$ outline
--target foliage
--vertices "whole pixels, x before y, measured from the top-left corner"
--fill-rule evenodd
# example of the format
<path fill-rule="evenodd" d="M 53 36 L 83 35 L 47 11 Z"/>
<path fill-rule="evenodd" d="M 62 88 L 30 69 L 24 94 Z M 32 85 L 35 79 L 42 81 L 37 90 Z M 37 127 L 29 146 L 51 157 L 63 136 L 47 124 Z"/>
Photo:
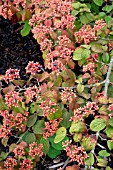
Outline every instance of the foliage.
<path fill-rule="evenodd" d="M 37 1 L 31 0 L 22 0 L 18 2 L 16 0 L 10 1 L 0 1 L 0 14 L 4 17 L 20 23 L 25 25 L 21 31 L 22 36 L 28 35 L 31 29 L 34 37 L 40 45 L 40 48 L 43 53 L 44 62 L 43 66 L 38 62 L 30 61 L 26 67 L 26 81 L 20 79 L 19 70 L 10 68 L 6 72 L 6 74 L 0 77 L 0 114 L 3 120 L 0 125 L 0 137 L 2 145 L 9 147 L 9 153 L 2 151 L 0 154 L 0 160 L 4 163 L 0 165 L 2 169 L 19 169 L 26 168 L 30 170 L 36 167 L 36 162 L 40 161 L 47 156 L 53 159 L 62 154 L 62 151 L 66 152 L 68 157 L 77 164 L 76 167 L 83 165 L 89 169 L 105 167 L 110 170 L 109 159 L 112 155 L 113 143 L 113 80 L 113 68 L 113 24 L 112 15 L 113 3 L 108 1 L 100 0 L 94 0 L 90 2 L 89 0 L 78 0 L 74 1 L 68 0 L 63 1 L 59 0 L 54 1 L 42 0 Z M 9 146 L 8 141 L 11 136 L 17 137 L 18 141 Z M 100 151 L 97 154 L 96 147 L 100 147 Z M 73 167 L 67 167 L 67 169 L 73 169 Z M 14 156 L 10 157 L 12 151 Z M 4 82 L 7 84 L 4 88 Z M 104 140 L 105 146 L 102 145 Z M 20 147 L 20 153 L 18 149 Z"/>

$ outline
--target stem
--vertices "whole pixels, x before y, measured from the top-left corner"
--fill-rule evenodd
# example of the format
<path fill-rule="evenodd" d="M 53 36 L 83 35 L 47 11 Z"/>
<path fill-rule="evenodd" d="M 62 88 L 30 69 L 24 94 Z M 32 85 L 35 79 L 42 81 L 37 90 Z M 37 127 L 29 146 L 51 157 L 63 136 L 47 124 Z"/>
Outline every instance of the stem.
<path fill-rule="evenodd" d="M 86 85 L 84 85 L 84 87 L 88 87 L 88 88 L 102 85 L 103 84 L 107 81 L 105 80 L 103 81 L 98 83 Z M 63 88 L 73 89 L 77 88 L 77 85 L 70 87 L 58 87 L 58 89 L 65 89 Z"/>
<path fill-rule="evenodd" d="M 70 158 L 68 157 L 64 164 L 62 168 L 62 170 L 66 169 L 65 168 L 68 164 L 70 160 Z"/>
<path fill-rule="evenodd" d="M 110 82 L 109 78 L 110 76 L 113 65 L 113 57 L 112 55 L 109 65 L 109 67 L 106 78 L 104 92 L 104 96 L 107 96 L 108 86 Z"/>
<path fill-rule="evenodd" d="M 64 165 L 64 162 L 62 162 L 48 167 L 49 169 L 53 169 L 61 166 Z"/>

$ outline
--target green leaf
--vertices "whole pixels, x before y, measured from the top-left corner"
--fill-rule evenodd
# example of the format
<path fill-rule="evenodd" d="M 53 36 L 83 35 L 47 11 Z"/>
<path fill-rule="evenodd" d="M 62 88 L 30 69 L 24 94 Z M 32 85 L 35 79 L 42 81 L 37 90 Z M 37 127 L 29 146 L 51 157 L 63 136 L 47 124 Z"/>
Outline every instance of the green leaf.
<path fill-rule="evenodd" d="M 80 84 L 78 84 L 77 87 L 77 91 L 78 93 L 82 93 L 84 90 L 84 85 Z"/>
<path fill-rule="evenodd" d="M 97 143 L 96 137 L 95 139 L 94 136 L 83 136 L 83 137 L 80 143 L 82 147 L 83 146 L 85 150 L 85 151 L 89 151 L 95 148 L 95 147 Z"/>
<path fill-rule="evenodd" d="M 86 165 L 91 166 L 94 164 L 94 157 L 92 153 L 90 153 L 89 152 L 88 157 L 85 161 Z"/>
<path fill-rule="evenodd" d="M 62 113 L 63 111 L 62 116 L 63 120 L 61 121 L 60 125 L 64 126 L 66 129 L 70 127 L 71 123 L 70 118 L 72 116 L 70 112 L 69 112 L 65 109 L 63 109 Z"/>
<path fill-rule="evenodd" d="M 102 58 L 103 62 L 108 63 L 110 58 L 108 53 L 104 52 L 106 53 L 103 53 Z"/>
<path fill-rule="evenodd" d="M 102 6 L 103 2 L 103 0 L 93 0 L 94 3 L 98 6 Z"/>
<path fill-rule="evenodd" d="M 80 60 L 84 58 L 85 59 L 87 59 L 88 58 L 90 54 L 90 50 L 89 49 L 79 48 L 75 50 L 73 54 L 73 59 L 76 60 Z"/>
<path fill-rule="evenodd" d="M 112 170 L 108 165 L 105 170 Z"/>
<path fill-rule="evenodd" d="M 76 122 L 76 123 L 73 121 L 70 128 L 69 132 L 72 134 L 74 132 L 75 132 L 79 133 L 84 131 L 85 127 L 84 123 L 81 121 Z"/>
<path fill-rule="evenodd" d="M 97 161 L 98 161 L 97 165 L 101 167 L 106 167 L 106 166 L 108 162 L 100 157 L 98 158 L 97 156 Z"/>
<path fill-rule="evenodd" d="M 47 154 L 49 150 L 50 146 L 49 141 L 48 139 L 44 139 L 43 136 L 40 140 L 40 142 L 43 146 L 43 150 L 44 154 Z"/>
<path fill-rule="evenodd" d="M 108 13 L 113 10 L 113 6 L 111 5 L 107 5 L 103 7 L 102 10 L 107 12 Z"/>
<path fill-rule="evenodd" d="M 37 119 L 37 115 L 36 114 L 32 114 L 34 115 L 29 116 L 27 121 L 27 125 L 28 127 L 32 127 L 35 123 Z"/>
<path fill-rule="evenodd" d="M 62 143 L 70 139 L 66 136 L 63 140 L 56 144 L 55 142 L 54 144 L 55 133 L 53 136 L 49 137 L 49 141 L 51 142 L 52 147 L 56 149 L 57 150 L 64 150 L 64 146 L 63 148 Z"/>
<path fill-rule="evenodd" d="M 84 49 L 83 48 L 79 48 L 75 50 L 73 54 L 73 59 L 76 60 L 81 60 L 82 58 L 82 54 Z"/>
<path fill-rule="evenodd" d="M 113 127 L 113 117 L 108 120 L 108 124 Z"/>
<path fill-rule="evenodd" d="M 112 97 L 113 99 L 113 89 L 112 85 L 109 85 L 108 90 L 108 97 Z M 111 79 L 111 76 L 110 77 Z"/>
<path fill-rule="evenodd" d="M 2 157 L 2 160 L 6 159 L 9 153 L 8 152 L 4 152 L 2 151 L 0 155 L 0 161 Z"/>
<path fill-rule="evenodd" d="M 111 82 L 113 83 L 113 70 L 110 75 L 110 79 L 109 77 L 110 81 Z"/>
<path fill-rule="evenodd" d="M 91 130 L 96 132 L 100 131 L 104 129 L 106 125 L 106 123 L 104 119 L 96 118 L 98 119 L 93 120 L 90 124 L 90 128 Z"/>
<path fill-rule="evenodd" d="M 61 154 L 61 151 L 59 150 L 57 150 L 51 146 L 49 149 L 47 156 L 48 155 L 51 159 L 52 157 L 52 159 L 57 157 L 57 156 Z"/>
<path fill-rule="evenodd" d="M 108 126 L 106 129 L 106 134 L 110 139 L 112 137 L 113 131 L 113 127 L 112 126 Z"/>
<path fill-rule="evenodd" d="M 47 48 L 45 51 L 44 49 L 42 56 L 45 61 L 46 58 L 48 53 Z"/>
<path fill-rule="evenodd" d="M 88 18 L 90 22 L 94 21 L 95 20 L 95 16 L 91 13 L 85 13 L 87 18 Z"/>
<path fill-rule="evenodd" d="M 8 110 L 8 106 L 6 105 L 4 100 L 2 98 L 0 101 L 0 110 Z"/>
<path fill-rule="evenodd" d="M 80 16 L 80 20 L 82 24 L 88 24 L 90 21 L 85 14 L 84 14 Z"/>
<path fill-rule="evenodd" d="M 100 18 L 104 18 L 106 15 L 106 13 L 104 12 L 99 12 L 99 14 Z"/>
<path fill-rule="evenodd" d="M 106 150 L 101 150 L 100 152 L 99 150 L 99 154 L 98 152 L 99 156 L 103 157 L 107 157 L 110 156 L 110 152 L 109 154 Z"/>
<path fill-rule="evenodd" d="M 106 16 L 105 19 L 106 23 L 108 24 L 109 21 L 112 21 L 112 17 L 110 16 Z"/>
<path fill-rule="evenodd" d="M 81 4 L 80 2 L 74 2 L 76 3 L 72 3 L 72 7 L 75 9 L 79 9 Z"/>
<path fill-rule="evenodd" d="M 26 36 L 30 33 L 31 27 L 28 22 L 29 21 L 26 21 L 23 28 L 20 33 L 21 33 L 22 37 Z"/>
<path fill-rule="evenodd" d="M 74 142 L 80 142 L 82 137 L 82 133 L 75 133 L 73 137 Z"/>
<path fill-rule="evenodd" d="M 82 58 L 87 59 L 90 55 L 90 50 L 88 49 L 84 49 L 82 54 Z"/>
<path fill-rule="evenodd" d="M 42 134 L 44 132 L 45 124 L 44 120 L 38 120 L 32 128 L 34 133 L 37 134 Z"/>
<path fill-rule="evenodd" d="M 65 127 L 61 127 L 57 130 L 56 135 L 54 141 L 54 143 L 58 143 L 64 139 L 66 135 L 67 130 L 66 129 Z"/>
<path fill-rule="evenodd" d="M 107 145 L 110 151 L 111 150 L 113 149 L 113 141 L 112 140 L 108 140 L 107 143 Z"/>
<path fill-rule="evenodd" d="M 28 143 L 29 144 L 30 144 L 36 141 L 36 137 L 35 137 L 34 133 L 30 133 L 30 131 L 26 136 L 24 141 Z"/>
<path fill-rule="evenodd" d="M 23 110 L 22 105 L 19 101 L 18 106 L 19 107 L 16 107 L 12 106 L 12 110 L 13 110 L 17 113 L 24 113 L 24 108 Z"/>

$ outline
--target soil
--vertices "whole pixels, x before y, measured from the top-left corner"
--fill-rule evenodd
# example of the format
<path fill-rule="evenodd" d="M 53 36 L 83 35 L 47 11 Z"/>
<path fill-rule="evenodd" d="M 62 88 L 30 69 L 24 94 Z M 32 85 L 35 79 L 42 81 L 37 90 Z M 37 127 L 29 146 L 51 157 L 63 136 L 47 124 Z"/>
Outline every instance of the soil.
<path fill-rule="evenodd" d="M 25 75 L 25 68 L 30 60 L 36 62 L 37 61 L 41 63 L 43 62 L 43 61 L 41 57 L 42 54 L 40 50 L 40 47 L 37 42 L 33 37 L 32 33 L 25 37 L 22 37 L 20 34 L 20 30 L 17 29 L 21 26 L 17 23 L 18 24 L 12 24 L 11 21 L 4 19 L 1 15 L 0 18 L 0 74 L 5 74 L 5 71 L 9 68 L 16 68 L 20 70 L 21 76 Z"/>

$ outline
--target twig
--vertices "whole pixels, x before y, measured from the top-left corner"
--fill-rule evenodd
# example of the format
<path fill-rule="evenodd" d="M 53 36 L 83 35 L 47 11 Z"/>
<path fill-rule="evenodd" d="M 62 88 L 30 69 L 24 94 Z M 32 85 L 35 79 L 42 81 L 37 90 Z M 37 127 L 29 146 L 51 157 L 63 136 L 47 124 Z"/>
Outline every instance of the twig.
<path fill-rule="evenodd" d="M 54 169 L 63 165 L 64 165 L 64 162 L 62 162 L 48 167 L 50 169 Z"/>
<path fill-rule="evenodd" d="M 66 169 L 65 168 L 68 164 L 70 160 L 70 158 L 68 157 L 64 164 L 62 168 L 62 170 Z"/>
<path fill-rule="evenodd" d="M 17 29 L 14 31 L 17 32 L 21 30 L 24 26 L 25 25 L 22 25 Z"/>
<path fill-rule="evenodd" d="M 110 61 L 108 70 L 105 82 L 104 95 L 105 96 L 107 96 L 108 86 L 110 82 L 109 78 L 110 76 L 113 64 L 113 56 L 112 56 Z"/>
<path fill-rule="evenodd" d="M 105 83 L 106 81 L 105 79 L 104 81 L 97 83 L 88 85 L 84 85 L 84 87 L 88 87 L 88 88 L 96 86 L 99 86 Z M 77 87 L 77 85 L 70 87 L 58 87 L 58 89 L 63 89 L 67 88 L 72 89 L 76 89 Z"/>
<path fill-rule="evenodd" d="M 106 148 L 98 143 L 97 142 L 97 146 L 98 146 L 103 149 L 107 149 Z"/>

